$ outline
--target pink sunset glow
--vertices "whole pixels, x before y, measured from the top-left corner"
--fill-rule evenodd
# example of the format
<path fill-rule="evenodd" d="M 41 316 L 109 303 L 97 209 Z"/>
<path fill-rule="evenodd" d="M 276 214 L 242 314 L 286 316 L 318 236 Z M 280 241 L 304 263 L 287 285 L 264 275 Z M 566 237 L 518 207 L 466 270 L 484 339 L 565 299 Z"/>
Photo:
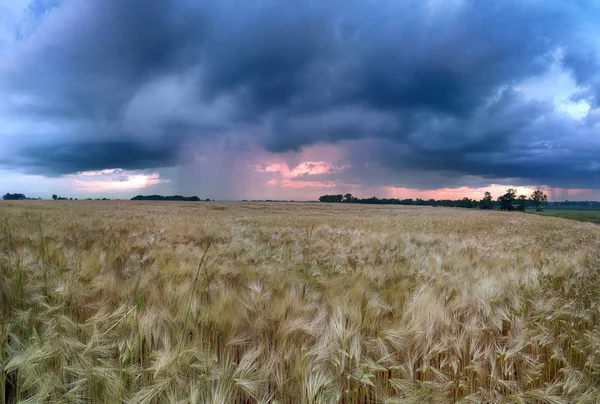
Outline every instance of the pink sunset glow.
<path fill-rule="evenodd" d="M 284 188 L 333 188 L 337 186 L 336 182 L 330 181 L 295 181 L 288 178 L 281 179 L 273 179 L 266 182 L 270 185 L 276 186 Z"/>
<path fill-rule="evenodd" d="M 454 188 L 449 187 L 430 190 L 424 190 L 412 188 L 387 186 L 375 187 L 365 184 L 347 183 L 334 178 L 319 179 L 325 174 L 334 174 L 342 172 L 350 167 L 348 163 L 339 164 L 323 159 L 315 159 L 314 157 L 326 157 L 328 153 L 334 153 L 337 158 L 343 157 L 343 147 L 332 148 L 320 146 L 313 146 L 300 152 L 298 156 L 307 160 L 301 160 L 296 164 L 290 164 L 276 156 L 263 156 L 262 164 L 252 164 L 248 166 L 254 171 L 267 177 L 262 179 L 273 191 L 270 195 L 279 194 L 283 199 L 291 195 L 286 190 L 298 190 L 293 195 L 302 199 L 313 200 L 324 194 L 341 194 L 349 192 L 360 198 L 375 196 L 380 198 L 447 199 L 457 200 L 466 197 L 478 200 L 482 198 L 485 192 L 490 192 L 495 199 L 506 192 L 510 188 L 516 189 L 518 195 L 531 195 L 537 186 L 517 186 L 509 184 L 494 184 L 484 187 L 471 187 L 465 186 Z M 550 200 L 559 200 L 583 198 L 593 190 L 589 189 L 578 189 L 553 188 L 546 186 L 539 186 L 548 195 Z"/>
<path fill-rule="evenodd" d="M 432 190 L 422 190 L 398 187 L 384 187 L 380 188 L 383 196 L 388 197 L 402 199 L 406 198 L 435 199 L 459 199 L 466 197 L 473 199 L 481 199 L 485 192 L 490 192 L 495 199 L 505 193 L 507 189 L 512 188 L 516 189 L 518 195 L 524 195 L 529 196 L 538 188 L 534 187 L 527 187 L 497 184 L 493 184 L 487 187 L 472 188 L 468 187 L 450 188 L 444 188 Z M 542 186 L 540 188 L 548 195 L 550 200 L 562 200 L 569 197 L 579 197 L 583 194 L 593 191 L 589 189 L 574 189 L 550 188 Z"/>
<path fill-rule="evenodd" d="M 330 163 L 323 161 L 305 161 L 290 169 L 287 163 L 274 163 L 263 166 L 259 165 L 252 166 L 257 172 L 278 173 L 285 178 L 290 178 L 297 177 L 301 175 L 316 175 L 334 172 L 342 168 L 335 167 Z"/>
<path fill-rule="evenodd" d="M 275 187 L 288 188 L 334 188 L 338 185 L 335 181 L 327 180 L 321 181 L 306 179 L 311 176 L 338 172 L 349 167 L 348 165 L 337 166 L 331 163 L 324 161 L 303 161 L 291 168 L 287 163 L 283 162 L 249 166 L 257 172 L 262 173 L 271 173 L 278 177 L 267 180 L 267 184 Z"/>

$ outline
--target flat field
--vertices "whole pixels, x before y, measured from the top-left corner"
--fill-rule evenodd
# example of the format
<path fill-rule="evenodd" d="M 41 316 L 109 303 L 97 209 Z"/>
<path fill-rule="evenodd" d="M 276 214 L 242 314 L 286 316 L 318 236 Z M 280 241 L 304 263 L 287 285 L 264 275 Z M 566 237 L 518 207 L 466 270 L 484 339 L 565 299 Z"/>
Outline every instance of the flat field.
<path fill-rule="evenodd" d="M 305 203 L 231 203 L 75 201 L 29 202 L 0 202 L 0 402 L 130 403 L 270 403 L 377 403 L 466 402 L 595 403 L 600 395 L 600 227 L 591 224 L 529 214 L 423 207 L 378 206 Z"/>
<path fill-rule="evenodd" d="M 566 208 L 550 208 L 546 209 L 542 212 L 535 212 L 536 214 L 556 217 L 560 217 L 568 219 L 596 223 L 600 224 L 600 208 L 596 207 L 568 207 Z"/>

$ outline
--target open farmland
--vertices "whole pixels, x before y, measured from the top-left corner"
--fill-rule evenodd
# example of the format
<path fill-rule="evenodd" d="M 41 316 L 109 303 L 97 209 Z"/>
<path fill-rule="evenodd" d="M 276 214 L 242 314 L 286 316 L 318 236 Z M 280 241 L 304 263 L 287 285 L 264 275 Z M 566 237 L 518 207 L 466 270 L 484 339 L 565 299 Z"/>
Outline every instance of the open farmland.
<path fill-rule="evenodd" d="M 541 212 L 533 212 L 540 215 L 544 215 L 556 217 L 561 217 L 566 219 L 577 220 L 587 222 L 591 222 L 595 223 L 600 224 L 600 209 L 597 207 L 591 207 L 587 208 L 581 207 L 574 207 L 570 208 L 553 208 L 545 209 Z"/>
<path fill-rule="evenodd" d="M 301 203 L 64 202 L 0 202 L 0 321 L 1 361 L 0 402 L 55 402 L 216 403 L 277 402 L 281 403 L 480 402 L 594 403 L 600 395 L 600 228 L 591 224 L 535 215 L 440 208 Z"/>

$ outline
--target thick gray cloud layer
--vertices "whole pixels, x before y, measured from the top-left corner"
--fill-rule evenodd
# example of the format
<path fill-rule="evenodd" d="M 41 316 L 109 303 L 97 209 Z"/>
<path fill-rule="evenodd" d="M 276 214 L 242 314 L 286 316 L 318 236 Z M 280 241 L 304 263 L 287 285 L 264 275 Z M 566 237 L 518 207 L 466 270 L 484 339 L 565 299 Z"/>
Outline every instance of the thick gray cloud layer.
<path fill-rule="evenodd" d="M 542 184 L 559 187 L 600 187 L 600 40 L 594 24 L 600 19 L 600 12 L 594 1 L 531 0 L 279 1 L 118 1 L 92 0 L 84 1 L 34 1 L 14 29 L 14 40 L 0 45 L 0 91 L 4 94 L 0 138 L 7 146 L 0 153 L 0 164 L 44 175 L 56 175 L 107 168 L 141 169 L 173 166 L 187 160 L 189 147 L 200 139 L 231 138 L 235 149 L 246 143 L 279 153 L 315 144 L 356 140 L 347 152 L 351 168 L 337 178 L 377 184 L 427 188 L 461 184 L 461 179 L 476 178 L 487 180 L 509 179 L 524 184 Z M 578 91 L 564 96 L 586 101 L 592 109 L 581 121 L 558 110 L 552 101 L 532 99 L 515 88 L 530 78 L 544 76 L 555 66 L 572 76 Z"/>

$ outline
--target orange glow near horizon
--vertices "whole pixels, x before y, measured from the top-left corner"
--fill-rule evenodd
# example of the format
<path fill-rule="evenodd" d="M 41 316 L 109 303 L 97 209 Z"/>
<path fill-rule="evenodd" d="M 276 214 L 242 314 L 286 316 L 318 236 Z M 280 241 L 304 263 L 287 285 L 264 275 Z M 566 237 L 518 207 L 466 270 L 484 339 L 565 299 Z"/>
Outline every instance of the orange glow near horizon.
<path fill-rule="evenodd" d="M 268 193 L 274 197 L 288 198 L 291 194 L 298 199 L 313 200 L 324 194 L 343 194 L 349 192 L 360 198 L 375 196 L 379 198 L 445 199 L 450 199 L 454 200 L 466 197 L 477 200 L 481 199 L 485 192 L 490 192 L 494 200 L 505 193 L 507 189 L 512 188 L 516 189 L 518 195 L 530 196 L 537 189 L 541 189 L 547 194 L 550 201 L 583 200 L 589 197 L 594 197 L 595 192 L 591 189 L 579 189 L 555 188 L 544 185 L 537 186 L 533 185 L 515 186 L 510 184 L 493 184 L 483 187 L 475 187 L 463 186 L 453 188 L 447 187 L 436 189 L 426 190 L 414 188 L 387 186 L 371 186 L 367 184 L 345 183 L 334 175 L 351 167 L 348 163 L 344 163 L 343 145 L 315 145 L 306 148 L 299 152 L 290 154 L 289 158 L 297 163 L 292 165 L 280 155 L 269 154 L 261 156 L 258 164 L 247 165 L 252 171 L 265 175 L 262 179 L 270 189 Z"/>
<path fill-rule="evenodd" d="M 490 192 L 494 200 L 505 193 L 507 189 L 512 188 L 516 189 L 518 195 L 530 196 L 538 187 L 530 186 L 518 186 L 502 184 L 492 184 L 486 187 L 471 187 L 465 186 L 453 188 L 442 188 L 430 190 L 424 190 L 401 187 L 386 186 L 374 188 L 355 184 L 345 184 L 331 179 L 323 180 L 311 180 L 309 176 L 325 174 L 331 174 L 348 169 L 349 165 L 338 166 L 326 161 L 307 160 L 301 162 L 295 166 L 290 166 L 284 162 L 274 162 L 248 166 L 256 172 L 270 174 L 277 177 L 268 179 L 266 183 L 273 187 L 284 189 L 306 189 L 306 199 L 317 198 L 324 193 L 344 193 L 348 192 L 355 193 L 358 198 L 374 196 L 381 198 L 416 199 L 449 199 L 454 200 L 466 197 L 477 200 L 481 199 L 485 192 Z M 578 189 L 552 188 L 545 185 L 538 188 L 545 192 L 550 200 L 558 201 L 568 199 L 579 199 L 582 194 L 591 193 L 592 189 Z"/>
<path fill-rule="evenodd" d="M 434 199 L 438 200 L 443 199 L 450 199 L 454 200 L 466 197 L 478 200 L 482 198 L 485 192 L 490 192 L 494 199 L 504 194 L 510 188 L 516 189 L 518 195 L 524 195 L 529 196 L 538 188 L 534 187 L 513 186 L 509 185 L 493 184 L 487 187 L 471 188 L 466 186 L 455 188 L 443 188 L 432 190 L 422 190 L 398 187 L 381 187 L 387 197 L 402 199 L 407 198 Z M 553 188 L 543 186 L 539 188 L 547 194 L 550 200 L 560 200 L 565 199 L 564 196 L 576 197 L 583 193 L 588 193 L 592 191 L 591 189 L 575 189 Z"/>

